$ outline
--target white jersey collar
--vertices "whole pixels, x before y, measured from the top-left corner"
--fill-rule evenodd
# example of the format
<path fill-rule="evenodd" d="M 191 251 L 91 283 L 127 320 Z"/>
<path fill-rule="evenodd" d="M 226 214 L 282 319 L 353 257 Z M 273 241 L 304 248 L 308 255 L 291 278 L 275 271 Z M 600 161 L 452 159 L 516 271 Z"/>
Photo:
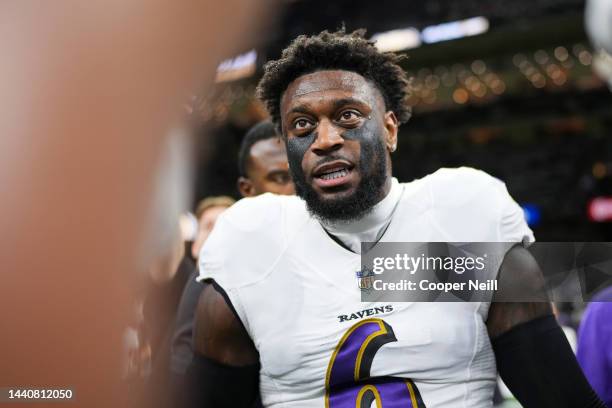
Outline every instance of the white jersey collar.
<path fill-rule="evenodd" d="M 327 221 L 321 223 L 327 232 L 335 237 L 353 251 L 357 253 L 361 253 L 361 242 L 374 242 L 378 241 L 391 220 L 395 208 L 401 196 L 401 186 L 396 178 L 392 178 L 390 191 L 383 199 L 372 208 L 372 211 L 360 219 L 349 223 L 343 222 L 336 223 Z"/>

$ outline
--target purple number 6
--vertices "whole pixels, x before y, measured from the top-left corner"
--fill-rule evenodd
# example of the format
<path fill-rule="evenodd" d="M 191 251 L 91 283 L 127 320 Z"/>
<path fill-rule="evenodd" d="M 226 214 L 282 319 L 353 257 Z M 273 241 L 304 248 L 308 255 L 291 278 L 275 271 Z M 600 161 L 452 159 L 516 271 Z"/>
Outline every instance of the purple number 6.
<path fill-rule="evenodd" d="M 366 319 L 352 326 L 343 336 L 332 355 L 327 370 L 325 404 L 325 408 L 369 408 L 374 400 L 378 408 L 426 408 L 419 392 L 412 380 L 393 377 L 370 377 L 370 371 L 373 359 L 378 349 L 387 343 L 397 341 L 392 329 L 387 323 L 380 319 Z"/>

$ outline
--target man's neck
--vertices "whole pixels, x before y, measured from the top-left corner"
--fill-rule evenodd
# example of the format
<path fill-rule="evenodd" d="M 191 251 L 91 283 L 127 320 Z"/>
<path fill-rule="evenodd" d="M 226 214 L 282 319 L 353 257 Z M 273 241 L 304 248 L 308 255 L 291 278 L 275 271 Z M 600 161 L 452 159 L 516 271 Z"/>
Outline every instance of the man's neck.
<path fill-rule="evenodd" d="M 327 232 L 341 241 L 348 247 L 355 252 L 359 252 L 360 244 L 361 241 L 373 241 L 378 240 L 390 222 L 392 215 L 401 195 L 401 187 L 396 179 L 389 178 L 385 187 L 386 193 L 382 199 L 374 206 L 370 212 L 358 220 L 353 221 L 348 223 L 344 222 L 322 221 L 321 223 Z"/>

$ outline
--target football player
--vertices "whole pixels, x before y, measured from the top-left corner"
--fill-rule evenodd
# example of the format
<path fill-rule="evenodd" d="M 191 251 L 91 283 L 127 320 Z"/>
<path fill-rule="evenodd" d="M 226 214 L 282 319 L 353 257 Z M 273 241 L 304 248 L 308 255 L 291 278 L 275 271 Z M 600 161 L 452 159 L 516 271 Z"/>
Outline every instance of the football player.
<path fill-rule="evenodd" d="M 297 197 L 266 195 L 242 200 L 222 215 L 200 257 L 200 279 L 208 283 L 199 300 L 196 319 L 195 354 L 190 373 L 198 383 L 200 407 L 249 407 L 259 390 L 265 407 L 491 407 L 497 371 L 524 407 L 602 407 L 586 380 L 545 299 L 528 303 L 499 302 L 409 303 L 362 303 L 354 273 L 360 269 L 361 242 L 515 242 L 499 270 L 499 279 L 530 291 L 542 285 L 541 271 L 522 244 L 534 240 L 520 207 L 511 198 L 502 182 L 480 171 L 468 168 L 442 169 L 422 179 L 402 184 L 392 177 L 392 153 L 396 150 L 398 127 L 410 118 L 410 109 L 405 105 L 407 80 L 395 54 L 382 54 L 358 32 L 348 34 L 343 31 L 298 37 L 276 61 L 268 62 L 258 92 L 282 133 Z"/>
<path fill-rule="evenodd" d="M 238 165 L 240 176 L 237 183 L 240 194 L 244 197 L 251 197 L 268 192 L 287 195 L 294 194 L 294 187 L 289 172 L 285 147 L 277 133 L 274 124 L 269 121 L 262 121 L 250 128 L 243 140 L 240 147 L 238 159 Z"/>

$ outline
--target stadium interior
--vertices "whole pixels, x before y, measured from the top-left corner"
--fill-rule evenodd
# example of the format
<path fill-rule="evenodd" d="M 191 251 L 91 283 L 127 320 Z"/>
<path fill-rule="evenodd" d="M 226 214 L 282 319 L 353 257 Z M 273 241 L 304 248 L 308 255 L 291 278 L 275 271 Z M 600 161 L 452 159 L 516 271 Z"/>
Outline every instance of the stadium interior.
<path fill-rule="evenodd" d="M 511 194 L 522 206 L 538 240 L 555 241 L 611 241 L 612 232 L 612 141 L 608 136 L 612 129 L 611 94 L 606 83 L 592 69 L 594 57 L 584 27 L 584 0 L 520 0 L 511 2 L 434 0 L 425 2 L 288 0 L 278 21 L 238 55 L 220 65 L 213 93 L 194 100 L 196 124 L 212 140 L 198 153 L 195 198 L 215 194 L 239 195 L 234 187 L 237 176 L 236 154 L 242 137 L 250 126 L 265 117 L 265 110 L 255 98 L 254 91 L 265 61 L 279 56 L 280 50 L 298 35 L 315 33 L 324 29 L 333 30 L 344 25 L 348 31 L 365 27 L 369 37 L 376 39 L 379 48 L 406 54 L 403 66 L 412 78 L 413 118 L 400 129 L 399 146 L 394 159 L 394 172 L 401 182 L 419 178 L 441 167 L 474 166 L 505 181 Z"/>

